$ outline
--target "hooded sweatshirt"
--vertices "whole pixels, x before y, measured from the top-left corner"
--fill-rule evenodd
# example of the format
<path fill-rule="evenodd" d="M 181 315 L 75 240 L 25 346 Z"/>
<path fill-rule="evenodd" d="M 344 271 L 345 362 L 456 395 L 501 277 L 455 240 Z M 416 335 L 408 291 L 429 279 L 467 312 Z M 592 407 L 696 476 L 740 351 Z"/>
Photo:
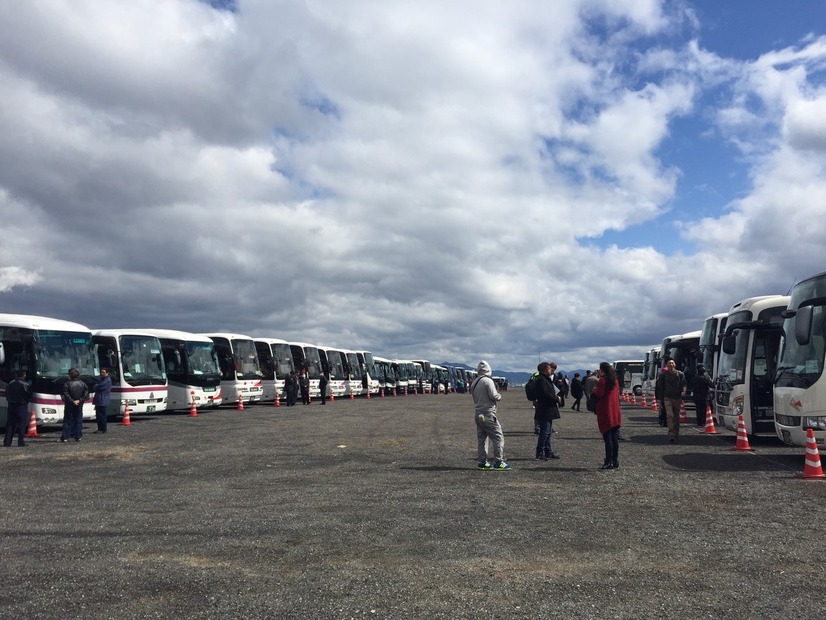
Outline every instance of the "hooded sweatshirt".
<path fill-rule="evenodd" d="M 491 377 L 491 367 L 484 359 L 477 367 L 478 376 L 473 382 L 470 388 L 474 403 L 475 409 L 475 415 L 480 415 L 495 414 L 496 410 L 496 404 L 501 398 Z"/>

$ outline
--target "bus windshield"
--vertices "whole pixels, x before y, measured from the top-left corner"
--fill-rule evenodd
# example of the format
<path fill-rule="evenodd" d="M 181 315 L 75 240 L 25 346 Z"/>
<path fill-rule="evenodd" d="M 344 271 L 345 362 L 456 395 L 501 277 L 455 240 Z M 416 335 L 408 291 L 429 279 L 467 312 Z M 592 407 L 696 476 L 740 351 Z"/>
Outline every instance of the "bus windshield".
<path fill-rule="evenodd" d="M 260 369 L 257 351 L 253 341 L 245 339 L 232 339 L 233 360 L 237 379 L 260 379 L 264 376 Z"/>
<path fill-rule="evenodd" d="M 292 354 L 288 343 L 276 343 L 271 346 L 276 378 L 282 380 L 294 370 L 294 364 Z"/>
<path fill-rule="evenodd" d="M 826 348 L 826 308 L 822 305 L 813 305 L 812 310 L 812 319 L 808 342 L 800 345 L 795 337 L 796 317 L 792 316 L 784 321 L 781 354 L 775 380 L 777 387 L 794 387 L 807 388 L 814 384 L 823 372 L 824 360 L 824 352 Z M 826 297 L 826 275 L 799 283 L 792 291 L 788 308 L 798 309 L 803 301 L 812 299 Z"/>
<path fill-rule="evenodd" d="M 189 367 L 189 372 L 193 375 L 204 375 L 208 374 L 217 375 L 221 374 L 216 351 L 212 343 L 204 342 L 186 342 L 186 350 Z"/>
<path fill-rule="evenodd" d="M 721 350 L 717 370 L 717 376 L 721 379 L 726 380 L 732 384 L 742 384 L 745 380 L 749 338 L 751 330 L 747 328 L 739 328 L 732 331 L 731 336 L 734 336 L 736 350 L 732 355 Z M 750 310 L 731 314 L 728 320 L 728 324 L 733 326 L 739 323 L 745 323 L 751 321 L 752 317 Z"/>
<path fill-rule="evenodd" d="M 159 340 L 153 336 L 124 335 L 119 337 L 123 372 L 123 379 L 132 386 L 143 385 L 164 384 L 166 376 Z"/>
<path fill-rule="evenodd" d="M 92 341 L 91 333 L 58 331 L 52 330 L 37 330 L 35 337 L 37 356 L 37 372 L 40 377 L 47 378 L 61 378 L 67 375 L 70 368 L 76 368 L 82 376 L 97 376 L 97 362 Z"/>

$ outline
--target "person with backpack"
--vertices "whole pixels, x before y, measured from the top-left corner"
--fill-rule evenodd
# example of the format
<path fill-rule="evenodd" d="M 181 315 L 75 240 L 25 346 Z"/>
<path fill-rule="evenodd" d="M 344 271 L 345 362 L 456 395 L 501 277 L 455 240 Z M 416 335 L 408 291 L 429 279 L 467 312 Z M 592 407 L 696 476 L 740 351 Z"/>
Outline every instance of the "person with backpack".
<path fill-rule="evenodd" d="M 501 426 L 496 415 L 496 403 L 502 399 L 491 376 L 491 366 L 483 359 L 477 366 L 478 377 L 469 385 L 474 404 L 474 415 L 477 432 L 477 443 L 478 469 L 485 470 L 506 471 L 512 468 L 504 459 L 504 437 Z M 489 441 L 492 445 L 494 464 L 489 463 L 487 445 Z"/>
<path fill-rule="evenodd" d="M 535 387 L 536 395 L 535 411 L 540 430 L 536 451 L 536 460 L 558 459 L 560 457 L 551 449 L 551 439 L 553 432 L 552 426 L 553 420 L 560 419 L 558 390 L 551 379 L 552 373 L 552 365 L 548 362 L 542 362 L 537 366 L 538 374 Z"/>
<path fill-rule="evenodd" d="M 539 372 L 534 372 L 524 386 L 527 399 L 530 401 L 535 409 L 536 393 L 536 380 L 539 375 Z M 537 420 L 536 411 L 534 413 L 534 434 L 539 436 L 540 430 L 540 426 Z"/>

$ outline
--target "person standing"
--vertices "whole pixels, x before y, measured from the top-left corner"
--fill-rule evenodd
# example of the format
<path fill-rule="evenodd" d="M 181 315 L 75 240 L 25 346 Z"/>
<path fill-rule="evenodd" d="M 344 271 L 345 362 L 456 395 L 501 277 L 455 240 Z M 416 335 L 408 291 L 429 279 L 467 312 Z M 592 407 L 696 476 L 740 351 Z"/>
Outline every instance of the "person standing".
<path fill-rule="evenodd" d="M 575 373 L 570 385 L 570 392 L 573 399 L 572 408 L 573 410 L 580 411 L 581 402 L 584 392 L 583 384 L 579 373 Z"/>
<path fill-rule="evenodd" d="M 584 397 L 587 401 L 598 382 L 599 378 L 598 371 L 587 371 L 586 376 L 583 387 L 583 393 Z"/>
<path fill-rule="evenodd" d="M 286 406 L 291 407 L 296 405 L 297 395 L 299 387 L 295 370 L 291 370 L 289 374 L 285 378 Z"/>
<path fill-rule="evenodd" d="M 310 383 L 306 368 L 302 368 L 299 375 L 298 382 L 301 394 L 303 404 L 308 405 L 311 403 L 310 394 Z"/>
<path fill-rule="evenodd" d="M 491 377 L 491 367 L 486 361 L 482 360 L 477 367 L 478 376 L 470 386 L 474 407 L 475 422 L 477 430 L 477 446 L 478 468 L 484 470 L 508 471 L 512 468 L 504 459 L 504 437 L 501 426 L 496 415 L 496 403 L 501 400 L 501 396 L 497 390 L 494 382 Z M 494 464 L 489 463 L 487 445 L 489 441 L 493 447 Z"/>
<path fill-rule="evenodd" d="M 536 380 L 536 418 L 540 427 L 540 431 L 536 449 L 536 459 L 543 460 L 560 458 L 551 448 L 551 439 L 553 432 L 552 424 L 554 419 L 560 419 L 559 405 L 560 407 L 560 398 L 558 390 L 552 380 L 552 365 L 547 362 L 541 362 L 537 368 L 539 374 Z"/>
<path fill-rule="evenodd" d="M 329 382 L 326 373 L 322 371 L 320 378 L 319 384 L 320 392 L 320 405 L 326 405 L 327 395 L 327 390 Z"/>
<path fill-rule="evenodd" d="M 25 437 L 28 421 L 26 417 L 28 405 L 31 399 L 31 385 L 26 381 L 27 371 L 22 369 L 17 371 L 16 376 L 7 386 L 6 391 L 7 406 L 8 411 L 3 445 L 10 448 L 15 432 L 18 436 L 18 447 L 26 447 Z"/>
<path fill-rule="evenodd" d="M 668 443 L 677 443 L 679 435 L 679 416 L 681 401 L 686 392 L 687 386 L 685 376 L 682 372 L 676 369 L 676 365 L 674 359 L 669 359 L 665 370 L 658 379 L 658 391 L 662 398 L 668 429 Z"/>
<path fill-rule="evenodd" d="M 697 426 L 704 427 L 705 425 L 706 410 L 709 405 L 710 399 L 710 394 L 714 384 L 708 375 L 704 366 L 698 364 L 697 371 L 697 375 L 692 379 L 691 384 L 696 415 L 696 420 Z"/>
<path fill-rule="evenodd" d="M 93 403 L 95 410 L 97 426 L 95 433 L 107 433 L 107 410 L 110 400 L 112 387 L 112 383 L 108 368 L 102 368 L 100 372 L 100 378 L 96 384 L 94 392 Z"/>
<path fill-rule="evenodd" d="M 619 444 L 619 433 L 622 422 L 619 395 L 619 383 L 613 366 L 607 362 L 602 362 L 599 367 L 599 376 L 597 384 L 592 391 L 597 398 L 596 411 L 595 410 L 599 430 L 603 437 L 605 445 L 605 460 L 600 469 L 606 470 L 619 468 L 618 456 Z"/>
<path fill-rule="evenodd" d="M 89 392 L 88 386 L 81 380 L 79 371 L 75 368 L 71 368 L 68 373 L 69 379 L 64 385 L 62 397 L 65 405 L 62 432 L 60 442 L 66 442 L 72 436 L 78 443 L 82 437 L 82 430 L 83 416 L 82 411 L 84 402 L 88 396 Z"/>

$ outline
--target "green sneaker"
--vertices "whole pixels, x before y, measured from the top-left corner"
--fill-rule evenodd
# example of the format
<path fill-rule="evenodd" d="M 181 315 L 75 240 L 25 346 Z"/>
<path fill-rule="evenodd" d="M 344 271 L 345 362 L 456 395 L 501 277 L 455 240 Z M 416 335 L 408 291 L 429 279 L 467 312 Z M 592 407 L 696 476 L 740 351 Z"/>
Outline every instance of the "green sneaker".
<path fill-rule="evenodd" d="M 479 461 L 477 465 L 478 469 L 483 470 L 488 470 L 492 469 L 491 465 L 488 461 L 484 460 L 486 461 Z"/>
<path fill-rule="evenodd" d="M 504 461 L 497 461 L 491 468 L 492 470 L 497 471 L 507 471 L 512 469 L 510 465 Z"/>

